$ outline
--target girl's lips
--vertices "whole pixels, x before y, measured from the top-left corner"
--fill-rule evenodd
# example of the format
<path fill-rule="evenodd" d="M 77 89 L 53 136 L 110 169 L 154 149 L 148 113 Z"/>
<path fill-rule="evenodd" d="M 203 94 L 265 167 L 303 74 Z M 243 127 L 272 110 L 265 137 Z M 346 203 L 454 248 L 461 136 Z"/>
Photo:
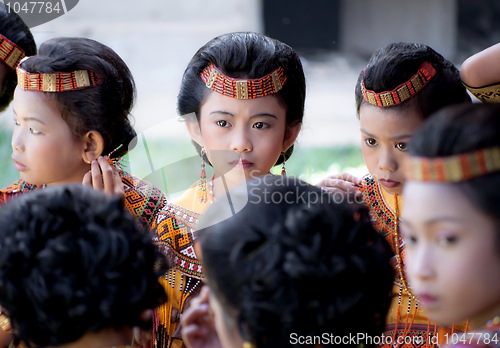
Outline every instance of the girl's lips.
<path fill-rule="evenodd" d="M 230 162 L 231 165 L 237 167 L 244 168 L 248 168 L 252 166 L 253 166 L 253 162 L 252 162 L 245 160 L 236 160 L 238 161 L 234 161 Z"/>
<path fill-rule="evenodd" d="M 23 164 L 13 159 L 12 159 L 15 165 L 16 170 L 19 171 L 23 171 L 27 169 L 27 167 Z"/>
<path fill-rule="evenodd" d="M 399 182 L 387 179 L 380 179 L 379 181 L 381 185 L 385 186 L 387 188 L 394 188 L 400 185 L 401 183 Z"/>
<path fill-rule="evenodd" d="M 424 293 L 417 295 L 417 296 L 422 303 L 423 305 L 427 306 L 431 305 L 437 301 L 437 298 L 434 296 Z"/>

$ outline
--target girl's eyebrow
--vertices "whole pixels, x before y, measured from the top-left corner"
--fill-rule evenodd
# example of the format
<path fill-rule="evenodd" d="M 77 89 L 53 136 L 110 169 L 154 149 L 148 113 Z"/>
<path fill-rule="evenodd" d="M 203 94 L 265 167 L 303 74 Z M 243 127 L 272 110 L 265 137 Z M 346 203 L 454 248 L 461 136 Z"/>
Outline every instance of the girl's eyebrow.
<path fill-rule="evenodd" d="M 39 119 L 35 117 L 26 117 L 22 118 L 23 120 L 24 121 L 34 121 L 40 123 L 44 125 L 47 125 L 44 122 Z M 18 117 L 18 116 L 14 109 L 13 112 L 16 117 Z"/>
<path fill-rule="evenodd" d="M 277 116 L 273 114 L 267 113 L 259 113 L 251 116 L 251 118 L 256 117 L 269 117 L 276 118 L 277 120 Z M 232 113 L 225 111 L 213 111 L 208 115 L 216 114 L 220 114 L 229 116 L 233 117 L 236 116 Z"/>

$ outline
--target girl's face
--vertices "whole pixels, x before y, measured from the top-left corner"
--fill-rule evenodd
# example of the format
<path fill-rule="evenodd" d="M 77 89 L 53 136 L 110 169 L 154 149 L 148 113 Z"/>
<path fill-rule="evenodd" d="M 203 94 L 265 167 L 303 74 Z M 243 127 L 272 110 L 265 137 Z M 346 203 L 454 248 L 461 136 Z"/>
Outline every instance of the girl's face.
<path fill-rule="evenodd" d="M 374 178 L 388 193 L 395 194 L 401 194 L 405 180 L 402 170 L 402 165 L 404 160 L 407 155 L 407 146 L 413 134 L 423 122 L 421 116 L 414 108 L 410 108 L 403 110 L 386 109 L 363 103 L 360 108 L 359 114 L 360 118 L 361 145 L 362 151 L 366 165 L 370 173 Z"/>
<path fill-rule="evenodd" d="M 73 135 L 68 124 L 62 119 L 60 110 L 55 98 L 42 92 L 26 91 L 17 87 L 14 95 L 13 108 L 15 120 L 15 125 L 12 137 L 12 158 L 22 179 L 32 184 L 40 185 L 44 184 L 50 185 L 74 182 L 82 182 L 83 176 L 89 169 L 89 165 L 85 163 L 82 157 L 83 143 Z"/>
<path fill-rule="evenodd" d="M 464 194 L 451 184 L 419 182 L 409 181 L 404 190 L 404 207 L 402 217 L 402 230 L 407 246 L 406 266 L 413 294 L 418 297 L 432 320 L 444 325 L 450 325 L 470 318 L 473 329 L 484 327 L 487 321 L 500 313 L 500 259 L 499 232 L 492 219 L 474 207 Z"/>
<path fill-rule="evenodd" d="M 200 114 L 199 136 L 196 140 L 200 145 L 205 147 L 209 159 L 218 174 L 225 174 L 233 181 L 241 181 L 243 172 L 245 180 L 267 174 L 274 165 L 282 152 L 288 149 L 294 143 L 301 125 L 286 128 L 286 111 L 275 96 L 269 96 L 248 100 L 239 100 L 210 91 L 201 107 Z"/>

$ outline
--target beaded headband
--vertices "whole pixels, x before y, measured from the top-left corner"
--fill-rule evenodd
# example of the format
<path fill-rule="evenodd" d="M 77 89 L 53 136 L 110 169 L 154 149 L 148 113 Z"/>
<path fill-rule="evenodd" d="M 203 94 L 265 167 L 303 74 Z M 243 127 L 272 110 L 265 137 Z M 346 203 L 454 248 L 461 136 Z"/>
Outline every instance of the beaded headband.
<path fill-rule="evenodd" d="M 27 91 L 58 92 L 70 91 L 82 89 L 94 86 L 97 84 L 97 79 L 95 75 L 92 71 L 82 70 L 70 72 L 46 73 L 32 73 L 25 70 L 20 64 L 17 69 L 18 86 Z M 22 63 L 30 57 L 26 57 L 20 62 Z"/>
<path fill-rule="evenodd" d="M 269 74 L 257 79 L 238 79 L 229 77 L 225 75 L 211 62 L 201 73 L 200 76 L 205 83 L 207 87 L 216 92 L 223 95 L 238 99 L 254 99 L 276 93 L 281 89 L 287 80 L 284 69 L 281 66 Z"/>
<path fill-rule="evenodd" d="M 386 107 L 401 104 L 415 95 L 424 88 L 427 83 L 435 76 L 436 71 L 430 62 L 423 62 L 419 68 L 416 74 L 411 77 L 408 81 L 401 84 L 391 91 L 386 91 L 378 93 L 365 89 L 364 80 L 361 81 L 361 90 L 365 101 L 375 106 Z"/>
<path fill-rule="evenodd" d="M 14 43 L 5 37 L 4 35 L 0 34 L 0 60 L 7 64 L 11 69 L 15 70 L 21 60 L 25 57 L 25 53 L 23 49 L 22 49 Z"/>
<path fill-rule="evenodd" d="M 407 179 L 417 181 L 452 182 L 452 183 L 464 181 L 494 172 L 500 171 L 500 147 L 492 147 L 476 151 L 452 156 L 434 158 L 416 157 L 410 157 L 405 169 Z"/>

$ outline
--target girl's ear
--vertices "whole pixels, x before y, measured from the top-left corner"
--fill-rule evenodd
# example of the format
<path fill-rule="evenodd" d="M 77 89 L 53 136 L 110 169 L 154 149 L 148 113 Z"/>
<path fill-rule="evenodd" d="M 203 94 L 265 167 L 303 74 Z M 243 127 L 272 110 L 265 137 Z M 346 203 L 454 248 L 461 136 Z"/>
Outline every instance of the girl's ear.
<path fill-rule="evenodd" d="M 291 126 L 287 126 L 285 133 L 285 138 L 284 138 L 282 151 L 284 152 L 288 150 L 295 142 L 301 129 L 302 123 L 300 122 L 295 125 Z"/>
<path fill-rule="evenodd" d="M 94 160 L 101 156 L 103 152 L 104 148 L 104 140 L 101 134 L 98 131 L 92 130 L 83 135 L 81 139 L 83 144 L 82 149 L 82 157 L 85 162 L 90 164 Z"/>
<path fill-rule="evenodd" d="M 204 146 L 203 138 L 201 132 L 200 124 L 196 117 L 197 116 L 193 113 L 188 116 L 190 117 L 185 117 L 185 122 L 186 128 L 192 139 L 202 147 Z"/>

